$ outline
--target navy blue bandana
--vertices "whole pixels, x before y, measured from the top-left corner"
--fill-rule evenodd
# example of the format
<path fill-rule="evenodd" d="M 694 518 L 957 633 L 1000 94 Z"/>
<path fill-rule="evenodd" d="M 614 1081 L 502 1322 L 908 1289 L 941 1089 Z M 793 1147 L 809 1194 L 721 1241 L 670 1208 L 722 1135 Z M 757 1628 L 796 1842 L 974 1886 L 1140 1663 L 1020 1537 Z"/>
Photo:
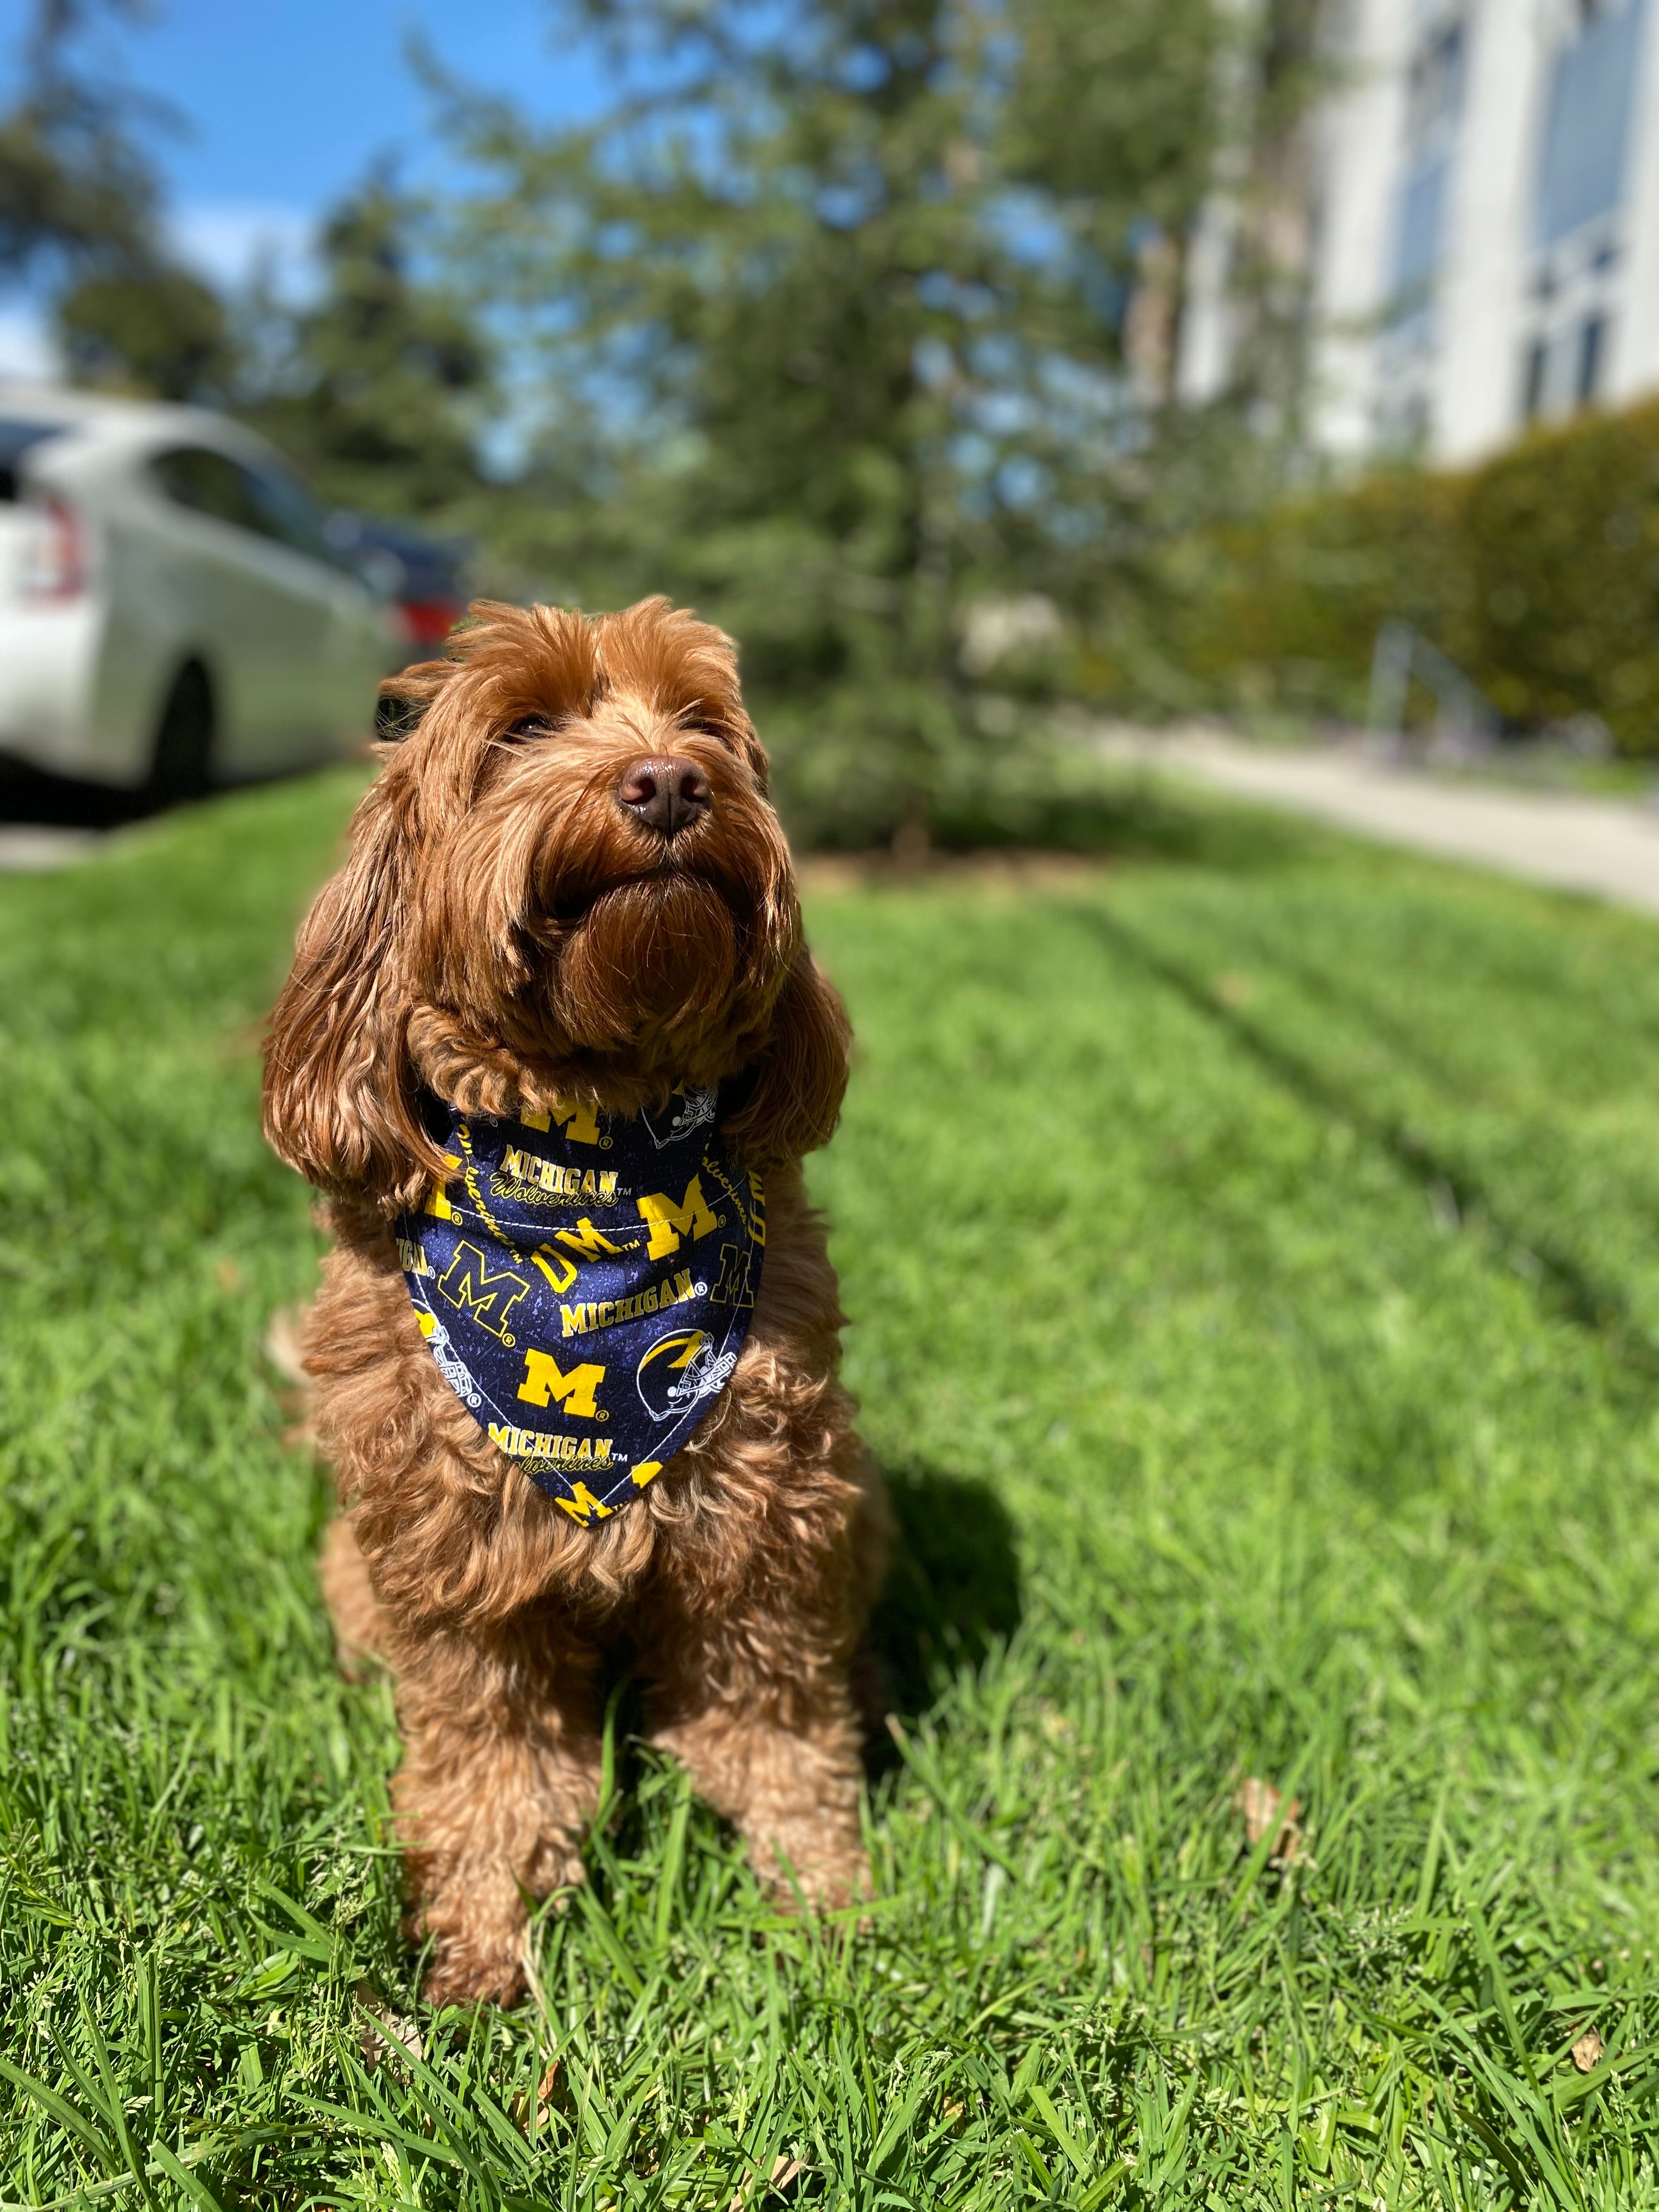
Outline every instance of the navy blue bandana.
<path fill-rule="evenodd" d="M 399 1260 L 420 1325 L 445 1379 L 496 1445 L 574 1518 L 589 1524 L 638 1495 L 693 1434 L 728 1381 L 747 1334 L 760 1280 L 765 1237 L 762 1182 L 734 1164 L 717 1131 L 713 1092 L 678 1091 L 659 1113 L 621 1120 L 579 1105 L 514 1121 L 471 1118 L 450 1109 L 441 1144 L 454 1176 L 396 1225 Z"/>

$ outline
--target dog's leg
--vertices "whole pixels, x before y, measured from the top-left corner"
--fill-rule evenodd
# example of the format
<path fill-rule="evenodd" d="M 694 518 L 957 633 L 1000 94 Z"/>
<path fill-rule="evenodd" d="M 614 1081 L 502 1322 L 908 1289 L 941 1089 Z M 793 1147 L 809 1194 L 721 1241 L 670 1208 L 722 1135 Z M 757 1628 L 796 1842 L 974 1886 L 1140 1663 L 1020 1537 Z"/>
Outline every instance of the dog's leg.
<path fill-rule="evenodd" d="M 434 2004 L 471 2000 L 510 2002 L 521 1990 L 527 1896 L 538 1897 L 583 1878 L 578 1842 L 597 1802 L 600 1760 L 592 1656 L 561 1639 L 555 1648 L 541 1624 L 501 1631 L 487 1645 L 451 1633 L 428 1637 L 399 1658 L 408 1669 L 399 1684 L 398 1711 L 407 1751 L 392 1790 L 407 1854 L 411 1936 L 430 1936 L 434 1948 L 424 1994 Z"/>
<path fill-rule="evenodd" d="M 843 1656 L 828 1642 L 813 1650 L 799 1620 L 783 1626 L 769 1614 L 738 1609 L 717 1623 L 704 1621 L 667 1639 L 653 1638 L 643 1656 L 657 1683 L 652 1739 L 684 1763 L 700 1795 L 736 1826 L 763 1881 L 786 1907 L 799 1894 L 811 1906 L 833 1910 L 868 1893 L 871 1876 L 860 1825 L 860 1735 Z"/>
<path fill-rule="evenodd" d="M 823 1425 L 809 1431 L 787 1476 L 766 1463 L 748 1489 L 744 1528 L 750 1547 L 747 1564 L 723 1590 L 717 1572 L 733 1565 L 731 1533 L 721 1533 L 712 1572 L 689 1574 L 684 1556 L 642 1601 L 635 1615 L 641 1671 L 653 1681 L 653 1739 L 685 1764 L 700 1794 L 739 1830 L 760 1876 L 786 1908 L 799 1895 L 811 1906 L 835 1910 L 868 1894 L 871 1876 L 860 1822 L 862 1735 L 850 1665 L 885 1568 L 892 1522 L 880 1473 L 850 1431 L 851 1403 L 838 1393 L 811 1401 Z M 761 1363 L 748 1391 L 757 1428 L 775 1427 L 776 1368 Z M 741 1463 L 732 1432 L 727 1432 L 732 1469 Z"/>

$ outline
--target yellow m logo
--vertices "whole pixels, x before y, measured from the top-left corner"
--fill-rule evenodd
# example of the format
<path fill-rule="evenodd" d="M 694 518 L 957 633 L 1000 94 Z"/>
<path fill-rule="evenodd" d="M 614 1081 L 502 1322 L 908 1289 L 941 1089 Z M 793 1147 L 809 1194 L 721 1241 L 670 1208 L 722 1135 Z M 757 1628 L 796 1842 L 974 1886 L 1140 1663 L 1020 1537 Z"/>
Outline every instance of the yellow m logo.
<path fill-rule="evenodd" d="M 756 1304 L 752 1279 L 752 1253 L 747 1246 L 726 1243 L 720 1248 L 721 1262 L 720 1274 L 710 1293 L 714 1303 L 750 1308 Z"/>
<path fill-rule="evenodd" d="M 514 1307 L 529 1291 L 529 1280 L 507 1268 L 491 1273 L 484 1253 L 475 1244 L 464 1240 L 458 1244 L 447 1268 L 436 1285 L 439 1291 L 456 1309 L 468 1310 L 479 1326 L 506 1342 L 507 1325 Z"/>
<path fill-rule="evenodd" d="M 556 1400 L 568 1415 L 592 1419 L 599 1418 L 599 1412 L 593 1391 L 605 1380 L 605 1366 L 586 1363 L 563 1372 L 551 1354 L 532 1348 L 526 1352 L 526 1376 L 516 1394 L 520 1400 L 543 1407 Z"/>
<path fill-rule="evenodd" d="M 525 1111 L 520 1118 L 526 1127 L 546 1132 L 550 1123 L 561 1126 L 570 1141 L 597 1145 L 600 1141 L 595 1108 L 590 1103 L 569 1104 L 556 1101 L 550 1113 Z"/>
<path fill-rule="evenodd" d="M 556 1240 L 584 1260 L 592 1260 L 604 1255 L 617 1255 L 623 1249 L 594 1227 L 588 1217 L 582 1217 L 574 1229 L 562 1229 L 554 1231 Z M 534 1262 L 556 1292 L 568 1291 L 577 1279 L 578 1268 L 575 1261 L 544 1243 L 532 1256 Z"/>
<path fill-rule="evenodd" d="M 682 1235 L 701 1239 L 720 1225 L 707 1205 L 702 1190 L 700 1176 L 693 1176 L 681 1200 L 677 1203 L 665 1193 L 640 1197 L 635 1203 L 641 1220 L 651 1225 L 647 1255 L 653 1260 L 665 1257 L 678 1250 Z"/>

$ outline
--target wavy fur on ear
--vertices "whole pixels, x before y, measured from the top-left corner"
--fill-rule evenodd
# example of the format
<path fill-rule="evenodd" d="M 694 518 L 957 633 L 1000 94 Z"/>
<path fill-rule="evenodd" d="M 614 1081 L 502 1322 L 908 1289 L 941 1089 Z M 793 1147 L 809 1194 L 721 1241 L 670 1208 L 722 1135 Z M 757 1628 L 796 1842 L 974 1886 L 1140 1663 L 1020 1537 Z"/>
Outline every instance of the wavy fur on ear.
<path fill-rule="evenodd" d="M 741 1103 L 724 1124 L 732 1140 L 760 1165 L 798 1158 L 828 1143 L 836 1126 L 848 1077 L 852 1031 L 840 996 L 818 969 L 809 950 L 799 948 L 777 1000 L 766 1045 L 744 1081 Z"/>
<path fill-rule="evenodd" d="M 266 1042 L 264 1117 L 266 1137 L 281 1158 L 330 1195 L 373 1199 L 381 1212 L 394 1212 L 445 1172 L 443 1161 L 418 1121 L 416 1076 L 406 1047 L 407 1012 L 398 973 L 398 936 L 409 850 L 416 833 L 418 785 L 395 759 L 361 802 L 353 821 L 349 861 L 319 895 L 299 932 L 295 964 L 272 1013 Z"/>

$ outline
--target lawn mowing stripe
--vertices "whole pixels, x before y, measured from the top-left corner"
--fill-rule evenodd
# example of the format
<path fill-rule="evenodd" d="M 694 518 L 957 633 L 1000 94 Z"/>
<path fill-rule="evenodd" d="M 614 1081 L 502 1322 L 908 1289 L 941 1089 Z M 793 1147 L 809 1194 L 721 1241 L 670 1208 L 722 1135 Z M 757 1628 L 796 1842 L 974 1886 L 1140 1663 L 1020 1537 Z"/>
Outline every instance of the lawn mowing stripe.
<path fill-rule="evenodd" d="M 1093 912 L 1085 918 L 1095 930 L 1109 933 L 1117 945 L 1140 960 L 1195 1011 L 1212 1020 L 1313 1111 L 1355 1127 L 1407 1177 L 1426 1192 L 1449 1191 L 1460 1218 L 1479 1215 L 1492 1224 L 1492 1235 L 1504 1255 L 1528 1254 L 1537 1261 L 1539 1273 L 1570 1319 L 1609 1342 L 1649 1390 L 1659 1381 L 1659 1346 L 1640 1329 L 1618 1285 L 1597 1279 L 1577 1256 L 1535 1231 L 1528 1232 L 1505 1220 L 1495 1198 L 1472 1168 L 1435 1149 L 1425 1136 L 1345 1091 L 1313 1060 L 1303 1055 L 1265 1026 L 1224 1004 L 1194 971 L 1128 930 L 1120 918 Z"/>

